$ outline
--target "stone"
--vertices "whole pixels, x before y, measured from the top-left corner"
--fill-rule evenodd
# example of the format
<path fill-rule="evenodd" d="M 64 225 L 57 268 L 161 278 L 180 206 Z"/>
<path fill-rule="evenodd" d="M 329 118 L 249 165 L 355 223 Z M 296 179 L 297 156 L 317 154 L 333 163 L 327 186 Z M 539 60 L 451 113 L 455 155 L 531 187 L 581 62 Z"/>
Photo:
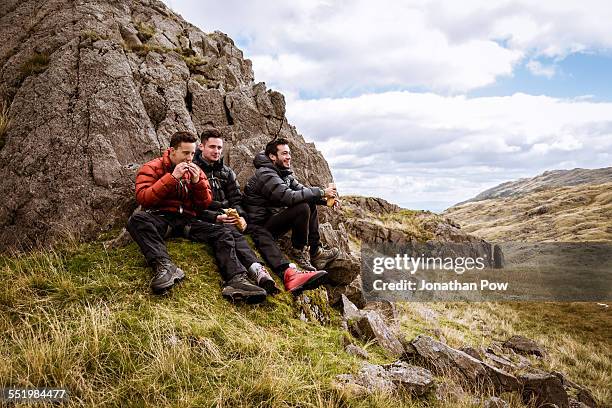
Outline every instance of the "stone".
<path fill-rule="evenodd" d="M 560 380 L 557 376 L 547 373 L 527 373 L 518 376 L 522 386 L 522 399 L 525 404 L 533 402 L 537 406 L 548 406 L 555 405 L 560 408 L 569 408 L 569 397 Z"/>
<path fill-rule="evenodd" d="M 352 254 L 348 244 L 348 234 L 341 223 L 334 229 L 330 223 L 322 223 L 319 227 L 319 231 L 323 245 L 332 248 L 338 248 L 340 252 L 339 256 L 329 264 L 325 268 L 328 273 L 328 279 L 331 284 L 336 285 L 348 285 L 359 275 L 361 266 L 359 261 L 356 256 Z"/>
<path fill-rule="evenodd" d="M 419 358 L 427 365 L 432 367 L 434 371 L 440 375 L 447 375 L 451 373 L 455 376 L 463 381 L 472 389 L 491 389 L 498 393 L 516 391 L 519 389 L 519 384 L 516 378 L 512 375 L 502 370 L 498 369 L 471 356 L 459 350 L 454 349 L 443 343 L 435 340 L 428 336 L 418 335 L 411 343 L 415 348 Z"/>
<path fill-rule="evenodd" d="M 486 361 L 492 365 L 500 369 L 511 372 L 515 370 L 517 367 L 512 361 L 502 356 L 499 356 L 493 353 L 489 352 L 485 352 L 484 357 L 484 361 Z"/>
<path fill-rule="evenodd" d="M 349 344 L 345 347 L 345 351 L 349 354 L 356 356 L 365 360 L 367 360 L 369 357 L 368 353 L 362 348 L 354 344 Z"/>
<path fill-rule="evenodd" d="M 364 341 L 375 340 L 379 346 L 395 357 L 401 357 L 404 353 L 404 348 L 399 340 L 393 332 L 388 327 L 380 315 L 374 311 L 368 311 L 363 313 L 359 318 L 349 321 L 349 329 L 354 336 Z"/>
<path fill-rule="evenodd" d="M 544 347 L 538 343 L 534 341 L 523 336 L 518 335 L 514 335 L 505 342 L 504 341 L 503 347 L 509 348 L 519 353 L 529 355 L 534 355 L 540 357 L 544 357 L 546 354 Z"/>
<path fill-rule="evenodd" d="M 364 363 L 357 374 L 344 374 L 336 377 L 336 383 L 342 388 L 356 389 L 369 394 L 376 392 L 381 393 L 392 393 L 396 392 L 409 395 L 422 396 L 428 393 L 434 386 L 434 381 L 432 373 L 428 370 L 420 367 L 410 365 L 404 362 L 396 362 L 391 364 L 381 366 L 368 363 Z"/>
<path fill-rule="evenodd" d="M 361 311 L 343 294 L 341 295 L 342 301 L 342 310 L 343 318 L 349 321 L 355 319 L 359 319 L 362 315 Z"/>
<path fill-rule="evenodd" d="M 387 324 L 397 330 L 399 323 L 399 316 L 396 308 L 394 303 L 389 301 L 372 301 L 367 303 L 361 310 L 366 311 L 372 310 L 378 312 L 380 316 L 384 319 Z"/>
<path fill-rule="evenodd" d="M 508 408 L 511 406 L 506 401 L 498 397 L 490 397 L 485 400 L 483 404 L 483 408 Z"/>
<path fill-rule="evenodd" d="M 465 346 L 458 349 L 461 351 L 480 361 L 484 360 L 483 354 L 481 351 L 469 346 Z"/>
<path fill-rule="evenodd" d="M 299 316 L 302 321 L 317 323 L 323 325 L 331 324 L 333 311 L 330 305 L 326 290 L 321 287 L 304 292 L 295 298 L 295 302 L 298 308 Z"/>
<path fill-rule="evenodd" d="M 497 245 L 493 245 L 493 267 L 497 269 L 499 269 L 504 268 L 505 264 L 505 260 L 503 252 L 501 246 L 496 244 Z"/>

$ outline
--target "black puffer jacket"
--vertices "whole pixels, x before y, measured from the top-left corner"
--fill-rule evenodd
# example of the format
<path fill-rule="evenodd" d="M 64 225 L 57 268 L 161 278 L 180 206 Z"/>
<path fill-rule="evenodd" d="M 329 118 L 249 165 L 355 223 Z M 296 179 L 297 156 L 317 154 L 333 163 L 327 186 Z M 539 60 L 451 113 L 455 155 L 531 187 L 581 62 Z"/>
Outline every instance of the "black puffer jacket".
<path fill-rule="evenodd" d="M 285 207 L 290 207 L 303 202 L 322 204 L 323 191 L 317 187 L 306 187 L 300 184 L 295 178 L 292 171 L 288 169 L 281 169 L 275 166 L 263 152 L 255 156 L 253 162 L 256 169 L 255 173 L 247 182 L 244 193 L 245 194 L 244 203 L 250 222 L 259 225 L 264 224 L 270 216 L 278 212 Z"/>
<path fill-rule="evenodd" d="M 220 209 L 235 208 L 242 217 L 246 218 L 247 215 L 242 206 L 242 201 L 243 197 L 234 171 L 229 167 L 223 164 L 223 158 L 214 163 L 210 164 L 203 158 L 200 149 L 197 149 L 193 161 L 196 164 L 203 170 L 207 177 L 212 191 L 212 201 L 207 209 L 198 213 L 198 217 L 206 221 L 214 223 L 217 216 L 224 213 Z"/>

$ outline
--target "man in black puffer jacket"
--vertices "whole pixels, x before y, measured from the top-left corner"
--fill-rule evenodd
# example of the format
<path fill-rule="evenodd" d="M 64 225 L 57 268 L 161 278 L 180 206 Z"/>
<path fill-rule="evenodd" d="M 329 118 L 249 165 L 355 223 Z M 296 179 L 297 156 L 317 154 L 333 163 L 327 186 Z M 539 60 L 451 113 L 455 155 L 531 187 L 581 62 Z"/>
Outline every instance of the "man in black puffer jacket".
<path fill-rule="evenodd" d="M 201 143 L 196 150 L 193 162 L 201 168 L 208 178 L 212 193 L 212 201 L 207 209 L 198 212 L 198 218 L 211 223 L 224 224 L 230 231 L 234 239 L 236 255 L 247 270 L 248 277 L 259 286 L 265 289 L 268 294 L 274 294 L 279 291 L 274 281 L 249 246 L 242 232 L 243 228 L 247 225 L 245 220 L 246 214 L 242 207 L 242 194 L 234 172 L 230 167 L 223 164 L 222 152 L 223 148 L 223 136 L 217 129 L 207 129 L 201 133 Z M 229 217 L 223 210 L 234 208 L 241 218 Z"/>
<path fill-rule="evenodd" d="M 245 198 L 244 202 L 250 221 L 248 232 L 252 235 L 256 245 L 272 269 L 282 277 L 286 289 L 295 292 L 316 287 L 322 283 L 327 273 L 322 269 L 339 255 L 338 249 L 324 249 L 320 243 L 317 204 L 325 205 L 327 199 L 335 199 L 337 195 L 335 188 L 305 187 L 296 180 L 291 169 L 291 156 L 288 140 L 280 138 L 268 143 L 264 152 L 258 154 L 254 159 L 256 173 L 249 180 L 245 189 Z M 288 232 L 292 232 L 292 247 L 290 256 L 308 272 L 302 272 L 293 267 L 278 246 L 276 239 Z"/>

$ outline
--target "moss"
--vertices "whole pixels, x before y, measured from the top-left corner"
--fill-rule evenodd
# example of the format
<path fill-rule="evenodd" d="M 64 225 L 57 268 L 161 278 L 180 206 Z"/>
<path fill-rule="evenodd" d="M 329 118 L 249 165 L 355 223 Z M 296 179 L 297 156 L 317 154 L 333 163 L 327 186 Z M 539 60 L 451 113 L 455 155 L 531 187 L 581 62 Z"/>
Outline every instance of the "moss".
<path fill-rule="evenodd" d="M 28 76 L 35 75 L 39 74 L 43 72 L 47 69 L 49 62 L 49 55 L 42 53 L 35 53 L 21 66 L 20 71 L 20 82 L 23 82 Z"/>
<path fill-rule="evenodd" d="M 82 31 L 81 32 L 81 41 L 89 39 L 93 42 L 95 42 L 103 39 L 107 39 L 107 37 L 105 36 L 100 35 L 100 34 L 93 30 L 84 30 Z"/>
<path fill-rule="evenodd" d="M 137 35 L 140 40 L 144 43 L 146 42 L 155 35 L 156 31 L 155 27 L 146 23 L 142 22 L 138 22 L 134 25 L 137 31 Z"/>
<path fill-rule="evenodd" d="M 207 64 L 207 60 L 203 59 L 202 57 L 196 56 L 189 56 L 181 55 L 183 60 L 184 60 L 188 67 L 190 71 L 191 72 L 195 72 L 199 66 Z"/>

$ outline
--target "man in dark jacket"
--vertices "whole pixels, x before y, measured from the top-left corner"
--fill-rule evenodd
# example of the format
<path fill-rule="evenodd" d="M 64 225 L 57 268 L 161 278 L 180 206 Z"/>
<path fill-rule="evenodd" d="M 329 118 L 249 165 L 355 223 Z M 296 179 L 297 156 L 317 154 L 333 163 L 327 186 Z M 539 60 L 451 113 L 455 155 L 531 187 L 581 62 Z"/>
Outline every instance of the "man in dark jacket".
<path fill-rule="evenodd" d="M 233 237 L 226 228 L 199 220 L 195 217 L 196 213 L 205 209 L 212 202 L 212 195 L 207 178 L 203 171 L 192 162 L 195 153 L 197 137 L 189 132 L 177 132 L 171 137 L 170 146 L 163 156 L 146 163 L 140 169 L 136 177 L 136 197 L 143 210 L 132 215 L 128 221 L 127 229 L 134 240 L 138 244 L 148 263 L 154 271 L 151 287 L 154 293 L 162 293 L 168 290 L 178 281 L 184 278 L 184 272 L 171 262 L 163 239 L 172 236 L 182 236 L 195 241 L 205 242 L 213 246 L 217 262 L 225 282 L 222 294 L 233 299 L 241 298 L 251 302 L 259 302 L 265 299 L 266 291 L 248 282 L 245 269 L 237 258 Z"/>
<path fill-rule="evenodd" d="M 256 170 L 255 175 L 250 178 L 245 189 L 245 205 L 249 218 L 249 230 L 259 250 L 273 270 L 282 277 L 286 288 L 293 292 L 316 287 L 321 284 L 326 274 L 322 269 L 339 255 L 338 249 L 324 249 L 320 243 L 317 204 L 325 205 L 327 199 L 335 199 L 337 195 L 335 188 L 304 187 L 295 179 L 291 170 L 291 156 L 288 140 L 280 138 L 268 143 L 264 152 L 257 155 L 254 160 Z M 291 266 L 288 260 L 279 248 L 275 240 L 289 231 L 293 232 L 291 236 L 292 246 L 289 256 L 308 272 L 302 272 Z"/>
<path fill-rule="evenodd" d="M 250 248 L 242 232 L 247 224 L 245 219 L 246 213 L 242 207 L 242 194 L 235 173 L 230 167 L 223 164 L 223 136 L 217 129 L 207 129 L 200 134 L 201 143 L 196 150 L 194 161 L 206 174 L 212 190 L 212 201 L 207 209 L 198 212 L 198 217 L 207 222 L 223 225 L 228 229 L 234 238 L 236 254 L 241 262 L 246 268 L 249 278 L 259 286 L 265 289 L 268 294 L 273 294 L 278 292 L 275 282 Z M 231 208 L 235 209 L 240 218 L 229 216 L 223 211 Z"/>

